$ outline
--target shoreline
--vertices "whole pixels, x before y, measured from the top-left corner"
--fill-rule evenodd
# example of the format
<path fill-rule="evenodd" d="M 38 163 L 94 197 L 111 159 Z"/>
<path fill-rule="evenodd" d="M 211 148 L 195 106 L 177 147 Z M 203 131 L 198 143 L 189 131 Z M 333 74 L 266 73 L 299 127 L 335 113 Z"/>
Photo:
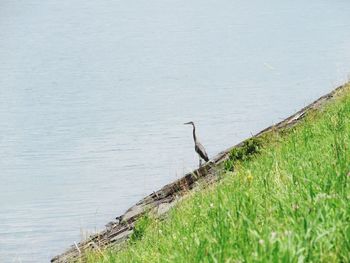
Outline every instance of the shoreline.
<path fill-rule="evenodd" d="M 87 239 L 71 246 L 68 250 L 52 259 L 51 262 L 73 262 L 79 260 L 86 250 L 101 249 L 123 243 L 133 232 L 137 219 L 147 212 L 151 211 L 160 216 L 164 214 L 180 200 L 184 196 L 190 191 L 196 188 L 199 183 L 208 185 L 218 180 L 216 174 L 222 163 L 227 160 L 230 153 L 233 149 L 241 147 L 244 143 L 253 138 L 257 138 L 272 131 L 277 131 L 290 128 L 298 124 L 311 111 L 319 109 L 330 101 L 345 89 L 349 85 L 346 83 L 333 90 L 284 120 L 263 130 L 255 135 L 221 152 L 215 156 L 207 163 L 202 167 L 184 175 L 182 178 L 164 186 L 159 190 L 147 196 L 126 211 L 123 215 L 119 216 L 117 220 L 109 223 L 107 229 L 97 234 L 92 235 Z"/>

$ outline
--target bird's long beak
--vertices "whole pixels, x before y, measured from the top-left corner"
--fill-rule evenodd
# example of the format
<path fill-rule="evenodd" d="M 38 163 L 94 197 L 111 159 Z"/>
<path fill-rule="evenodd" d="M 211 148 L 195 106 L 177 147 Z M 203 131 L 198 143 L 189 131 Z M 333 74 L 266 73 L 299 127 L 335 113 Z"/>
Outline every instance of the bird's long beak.
<path fill-rule="evenodd" d="M 184 125 L 188 125 L 192 123 L 190 122 L 186 122 L 188 123 L 184 123 Z"/>

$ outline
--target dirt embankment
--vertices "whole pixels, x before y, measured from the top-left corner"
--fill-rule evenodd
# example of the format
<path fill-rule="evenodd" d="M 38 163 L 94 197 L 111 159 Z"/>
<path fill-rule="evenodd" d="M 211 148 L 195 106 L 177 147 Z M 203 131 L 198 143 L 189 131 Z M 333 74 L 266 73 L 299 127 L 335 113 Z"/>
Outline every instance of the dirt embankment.
<path fill-rule="evenodd" d="M 140 201 L 129 209 L 122 215 L 117 217 L 115 221 L 108 223 L 105 230 L 97 234 L 91 236 L 86 240 L 71 246 L 68 250 L 52 259 L 51 262 L 58 263 L 78 261 L 82 256 L 86 250 L 101 249 L 124 242 L 132 233 L 137 219 L 145 213 L 150 211 L 159 216 L 165 213 L 180 199 L 199 184 L 211 184 L 217 180 L 217 175 L 220 169 L 220 165 L 227 159 L 232 149 L 244 145 L 244 141 L 226 150 L 221 152 L 199 169 L 195 170 L 176 181 L 165 186 L 156 192 L 154 192 Z M 307 115 L 312 110 L 318 109 L 348 87 L 348 85 L 343 85 L 328 94 L 323 96 L 317 100 L 301 110 L 277 124 L 270 126 L 252 137 L 258 137 L 269 132 L 289 128 L 295 125 Z"/>

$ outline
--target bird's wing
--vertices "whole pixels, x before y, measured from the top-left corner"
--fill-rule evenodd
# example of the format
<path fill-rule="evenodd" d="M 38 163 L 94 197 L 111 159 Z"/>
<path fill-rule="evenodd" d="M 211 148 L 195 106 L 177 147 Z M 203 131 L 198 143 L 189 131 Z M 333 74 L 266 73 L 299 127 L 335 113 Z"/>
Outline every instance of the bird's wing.
<path fill-rule="evenodd" d="M 195 149 L 196 151 L 201 157 L 202 158 L 206 161 L 210 161 L 209 160 L 208 156 L 204 147 L 201 143 L 197 142 L 195 146 Z"/>

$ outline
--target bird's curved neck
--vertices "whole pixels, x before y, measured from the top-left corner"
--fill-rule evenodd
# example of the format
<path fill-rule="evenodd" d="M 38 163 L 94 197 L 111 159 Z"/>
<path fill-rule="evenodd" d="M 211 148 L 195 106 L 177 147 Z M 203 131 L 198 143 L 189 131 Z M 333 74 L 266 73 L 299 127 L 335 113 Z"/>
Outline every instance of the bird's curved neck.
<path fill-rule="evenodd" d="M 195 130 L 195 126 L 193 123 L 193 137 L 195 143 L 197 140 Z"/>

